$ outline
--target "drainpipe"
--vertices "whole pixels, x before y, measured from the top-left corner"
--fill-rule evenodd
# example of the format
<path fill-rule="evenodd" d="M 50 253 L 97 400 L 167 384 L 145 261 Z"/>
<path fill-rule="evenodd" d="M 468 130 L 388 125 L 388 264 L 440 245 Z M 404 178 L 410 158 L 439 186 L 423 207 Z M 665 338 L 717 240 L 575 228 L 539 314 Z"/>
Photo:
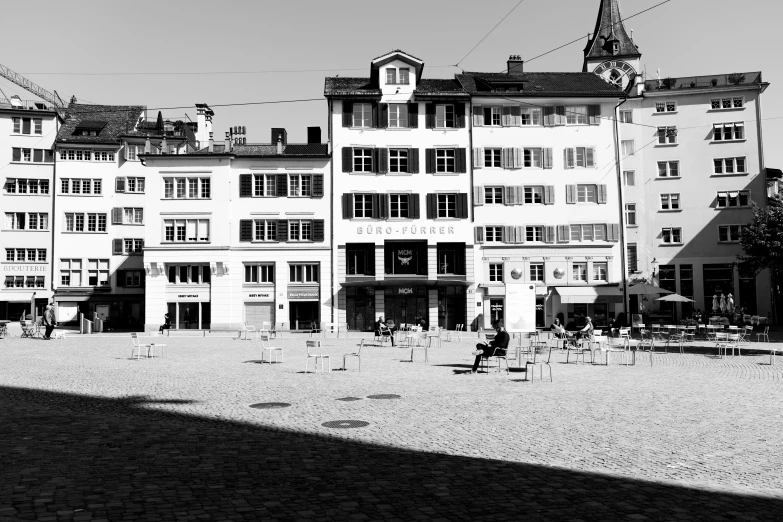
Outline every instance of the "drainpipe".
<path fill-rule="evenodd" d="M 336 323 L 335 310 L 336 291 L 335 286 L 335 272 L 337 264 L 337 252 L 334 231 L 335 213 L 334 196 L 334 157 L 332 128 L 333 106 L 333 100 L 330 96 L 328 99 L 328 110 L 327 139 L 328 147 L 327 152 L 330 157 L 330 186 L 329 190 L 330 198 L 330 252 L 331 274 L 330 278 L 331 300 L 331 322 Z M 339 323 L 336 327 L 339 337 Z"/>
<path fill-rule="evenodd" d="M 57 148 L 57 137 L 59 133 L 59 114 L 54 117 L 56 129 L 53 156 L 52 182 L 50 188 L 52 199 L 52 210 L 49 221 L 51 240 L 50 263 L 50 287 L 53 293 L 52 302 L 54 302 L 55 286 L 54 287 L 55 275 L 55 232 L 57 180 L 56 172 L 58 151 Z"/>
<path fill-rule="evenodd" d="M 624 202 L 623 195 L 622 174 L 620 160 L 619 112 L 619 107 L 626 103 L 627 98 L 621 101 L 614 109 L 614 126 L 615 156 L 618 191 L 618 201 L 620 221 L 619 232 L 620 230 L 621 262 L 621 273 L 623 289 L 623 312 L 627 321 L 629 321 L 628 308 L 627 270 L 626 261 L 625 227 L 624 222 Z"/>

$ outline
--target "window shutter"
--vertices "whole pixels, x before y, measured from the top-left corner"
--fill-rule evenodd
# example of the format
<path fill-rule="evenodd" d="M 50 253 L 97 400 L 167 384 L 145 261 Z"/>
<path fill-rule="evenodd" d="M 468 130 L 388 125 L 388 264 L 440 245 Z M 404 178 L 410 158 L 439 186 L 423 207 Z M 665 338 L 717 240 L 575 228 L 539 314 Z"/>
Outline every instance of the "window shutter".
<path fill-rule="evenodd" d="M 516 243 L 524 243 L 525 241 L 525 231 L 523 226 L 513 226 L 514 230 L 515 240 Z"/>
<path fill-rule="evenodd" d="M 113 242 L 113 254 L 116 255 L 123 255 L 124 240 L 120 238 L 116 238 L 112 240 Z"/>
<path fill-rule="evenodd" d="M 41 149 L 33 149 L 33 161 L 39 163 L 43 161 L 43 150 Z"/>
<path fill-rule="evenodd" d="M 469 217 L 468 202 L 468 194 L 464 193 L 457 194 L 457 217 L 461 219 L 466 219 Z"/>
<path fill-rule="evenodd" d="M 117 274 L 116 285 L 118 287 L 125 287 L 126 272 L 128 271 L 124 270 L 117 270 Z"/>
<path fill-rule="evenodd" d="M 545 238 L 544 238 L 546 243 L 554 243 L 555 239 L 555 227 L 553 226 L 545 226 Z"/>
<path fill-rule="evenodd" d="M 412 219 L 420 219 L 420 195 L 416 193 L 412 193 L 414 194 L 409 194 L 409 208 L 411 209 L 411 213 Z"/>
<path fill-rule="evenodd" d="M 324 174 L 313 174 L 313 178 L 312 197 L 323 197 L 323 190 Z"/>
<path fill-rule="evenodd" d="M 521 205 L 524 204 L 524 186 L 515 186 L 514 188 L 515 200 L 517 205 Z"/>
<path fill-rule="evenodd" d="M 600 125 L 601 115 L 601 105 L 588 105 L 589 123 L 591 125 Z"/>
<path fill-rule="evenodd" d="M 607 202 L 607 185 L 603 184 L 599 184 L 597 187 L 597 200 L 599 204 L 606 204 Z"/>
<path fill-rule="evenodd" d="M 522 168 L 522 149 L 520 148 L 514 148 L 513 150 L 512 148 L 513 164 L 513 168 Z"/>
<path fill-rule="evenodd" d="M 503 226 L 503 241 L 507 243 L 516 243 L 515 230 L 515 226 Z"/>
<path fill-rule="evenodd" d="M 467 173 L 467 157 L 466 148 L 459 148 L 455 150 L 456 162 L 456 173 Z"/>
<path fill-rule="evenodd" d="M 13 148 L 12 151 L 12 161 L 21 161 L 21 148 Z"/>
<path fill-rule="evenodd" d="M 379 208 L 378 215 L 379 219 L 387 219 L 389 216 L 389 194 L 377 194 L 378 198 Z"/>
<path fill-rule="evenodd" d="M 124 148 L 123 146 L 124 154 L 124 159 L 127 161 L 129 158 L 129 152 L 130 144 L 126 143 L 124 143 Z"/>
<path fill-rule="evenodd" d="M 508 206 L 516 204 L 516 200 L 515 196 L 514 187 L 510 186 L 506 186 L 508 187 L 504 187 L 504 205 Z"/>
<path fill-rule="evenodd" d="M 426 168 L 425 173 L 435 173 L 435 149 L 425 149 L 426 159 L 425 157 Z"/>
<path fill-rule="evenodd" d="M 372 102 L 371 109 L 371 125 L 374 129 L 379 127 L 379 102 Z"/>
<path fill-rule="evenodd" d="M 501 125 L 505 127 L 506 126 L 511 126 L 511 111 L 512 107 L 508 106 L 503 106 L 501 110 Z"/>
<path fill-rule="evenodd" d="M 519 105 L 511 107 L 511 121 L 510 126 L 521 126 L 521 108 Z"/>
<path fill-rule="evenodd" d="M 287 197 L 288 180 L 288 176 L 285 174 L 277 174 L 277 197 Z"/>
<path fill-rule="evenodd" d="M 564 148 L 564 160 L 565 164 L 564 167 L 568 169 L 574 168 L 575 156 L 575 148 Z"/>
<path fill-rule="evenodd" d="M 382 174 L 386 174 L 388 171 L 388 148 L 376 148 L 375 151 L 376 159 L 375 163 L 377 166 L 377 173 Z"/>
<path fill-rule="evenodd" d="M 484 203 L 484 190 L 482 186 L 473 186 L 473 206 L 482 206 Z"/>
<path fill-rule="evenodd" d="M 126 179 L 127 178 L 118 176 L 115 181 L 115 191 L 118 193 L 125 193 Z"/>
<path fill-rule="evenodd" d="M 427 219 L 435 219 L 437 215 L 437 194 L 429 193 L 427 196 L 427 202 L 426 215 Z"/>
<path fill-rule="evenodd" d="M 123 210 L 124 209 L 116 207 L 112 209 L 112 224 L 122 224 L 123 216 Z"/>
<path fill-rule="evenodd" d="M 566 119 L 565 106 L 555 106 L 555 125 L 561 126 L 566 124 Z"/>
<path fill-rule="evenodd" d="M 353 194 L 348 193 L 342 195 L 343 203 L 343 219 L 349 219 L 353 218 L 354 211 L 353 204 Z"/>
<path fill-rule="evenodd" d="M 383 103 L 378 105 L 378 128 L 388 128 L 388 117 L 389 107 L 387 103 Z"/>
<path fill-rule="evenodd" d="M 435 103 L 425 103 L 425 124 L 427 129 L 431 129 L 435 127 Z"/>
<path fill-rule="evenodd" d="M 288 242 L 288 220 L 277 220 L 277 242 Z"/>
<path fill-rule="evenodd" d="M 240 184 L 240 192 L 239 197 L 252 197 L 252 174 L 240 174 L 239 178 Z"/>
<path fill-rule="evenodd" d="M 569 242 L 570 237 L 569 236 L 569 225 L 557 225 L 557 241 L 560 243 L 565 243 Z"/>
<path fill-rule="evenodd" d="M 22 118 L 22 134 L 31 134 L 31 120 L 28 118 Z"/>
<path fill-rule="evenodd" d="M 610 224 L 607 226 L 608 232 L 608 237 L 609 241 L 618 241 L 619 239 L 619 224 Z"/>
<path fill-rule="evenodd" d="M 555 108 L 551 106 L 544 106 L 543 109 L 543 126 L 555 126 Z"/>
<path fill-rule="evenodd" d="M 380 207 L 379 194 L 371 194 L 372 208 L 372 212 L 371 214 L 373 219 L 380 219 Z"/>
<path fill-rule="evenodd" d="M 543 148 L 543 169 L 553 169 L 553 148 Z"/>
<path fill-rule="evenodd" d="M 507 227 L 500 227 L 501 229 L 501 242 L 506 243 L 508 240 Z"/>
<path fill-rule="evenodd" d="M 566 185 L 566 203 L 569 204 L 575 204 L 576 202 L 576 185 Z"/>
<path fill-rule="evenodd" d="M 45 150 L 44 161 L 47 162 L 53 162 L 54 160 L 54 151 L 50 150 Z"/>
<path fill-rule="evenodd" d="M 418 128 L 418 113 L 419 103 L 415 102 L 408 103 L 409 123 L 409 128 Z"/>
<path fill-rule="evenodd" d="M 353 149 L 350 147 L 342 147 L 342 172 L 347 173 L 352 172 L 353 160 Z"/>
<path fill-rule="evenodd" d="M 408 173 L 420 173 L 419 164 L 419 148 L 412 148 L 408 150 Z"/>
<path fill-rule="evenodd" d="M 466 110 L 466 106 L 465 102 L 455 103 L 455 108 L 457 123 L 457 128 L 466 128 L 466 116 L 465 112 Z"/>
<path fill-rule="evenodd" d="M 555 204 L 555 186 L 544 186 L 544 204 L 546 205 Z"/>
<path fill-rule="evenodd" d="M 325 238 L 325 224 L 324 220 L 320 220 L 316 219 L 317 220 L 313 220 L 313 232 L 312 236 L 314 242 L 324 242 Z"/>
<path fill-rule="evenodd" d="M 343 112 L 343 120 L 342 127 L 351 127 L 353 123 L 353 102 L 345 100 L 342 102 Z"/>
<path fill-rule="evenodd" d="M 508 152 L 507 154 L 508 149 L 501 149 L 500 162 L 500 167 L 504 169 L 506 168 L 508 163 L 507 160 Z M 493 163 L 494 165 L 494 160 Z"/>
<path fill-rule="evenodd" d="M 481 226 L 475 226 L 474 229 L 474 241 L 477 243 L 483 243 L 484 241 L 484 228 Z"/>
<path fill-rule="evenodd" d="M 482 106 L 478 105 L 474 105 L 472 109 L 473 117 L 473 126 L 483 126 L 484 122 L 483 110 Z"/>
<path fill-rule="evenodd" d="M 595 168 L 595 148 L 585 148 L 585 167 L 590 168 Z"/>
<path fill-rule="evenodd" d="M 472 153 L 473 151 L 473 160 L 472 164 L 474 169 L 479 169 L 483 167 L 483 148 L 473 148 Z"/>
<path fill-rule="evenodd" d="M 248 242 L 252 241 L 253 237 L 253 220 L 240 220 L 240 233 L 239 242 Z"/>

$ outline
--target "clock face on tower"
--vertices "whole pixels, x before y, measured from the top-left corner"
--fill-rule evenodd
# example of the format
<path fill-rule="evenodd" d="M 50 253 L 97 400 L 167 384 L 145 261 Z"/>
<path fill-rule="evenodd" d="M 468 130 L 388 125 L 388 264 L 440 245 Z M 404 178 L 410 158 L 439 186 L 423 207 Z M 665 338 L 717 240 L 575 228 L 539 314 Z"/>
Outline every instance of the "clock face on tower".
<path fill-rule="evenodd" d="M 627 63 L 621 60 L 610 60 L 600 64 L 595 68 L 593 72 L 603 78 L 605 81 L 623 89 L 633 80 L 637 73 L 633 67 Z"/>

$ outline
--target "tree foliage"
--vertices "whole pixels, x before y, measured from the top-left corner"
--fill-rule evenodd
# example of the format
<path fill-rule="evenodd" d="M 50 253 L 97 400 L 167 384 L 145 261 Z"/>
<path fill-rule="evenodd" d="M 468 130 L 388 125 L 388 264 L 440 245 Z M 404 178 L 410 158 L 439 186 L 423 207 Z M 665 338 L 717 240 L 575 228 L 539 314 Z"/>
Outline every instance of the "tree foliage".
<path fill-rule="evenodd" d="M 783 200 L 779 195 L 770 199 L 767 207 L 753 207 L 753 220 L 742 229 L 740 242 L 745 254 L 739 256 L 740 262 L 745 263 L 746 267 L 757 273 L 764 269 L 769 269 L 776 274 L 783 274 Z"/>

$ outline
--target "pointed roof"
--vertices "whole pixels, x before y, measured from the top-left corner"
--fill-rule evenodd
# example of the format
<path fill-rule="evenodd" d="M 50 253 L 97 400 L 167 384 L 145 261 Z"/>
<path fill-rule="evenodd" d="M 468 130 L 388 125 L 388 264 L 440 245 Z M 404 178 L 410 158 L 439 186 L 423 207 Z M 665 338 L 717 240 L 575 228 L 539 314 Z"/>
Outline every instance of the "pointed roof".
<path fill-rule="evenodd" d="M 626 31 L 618 0 L 600 0 L 600 5 L 595 30 L 584 51 L 586 60 L 593 58 L 601 59 L 611 57 L 619 58 L 626 57 L 640 57 L 641 53 Z M 612 48 L 612 41 L 619 41 L 619 52 L 614 55 Z"/>

